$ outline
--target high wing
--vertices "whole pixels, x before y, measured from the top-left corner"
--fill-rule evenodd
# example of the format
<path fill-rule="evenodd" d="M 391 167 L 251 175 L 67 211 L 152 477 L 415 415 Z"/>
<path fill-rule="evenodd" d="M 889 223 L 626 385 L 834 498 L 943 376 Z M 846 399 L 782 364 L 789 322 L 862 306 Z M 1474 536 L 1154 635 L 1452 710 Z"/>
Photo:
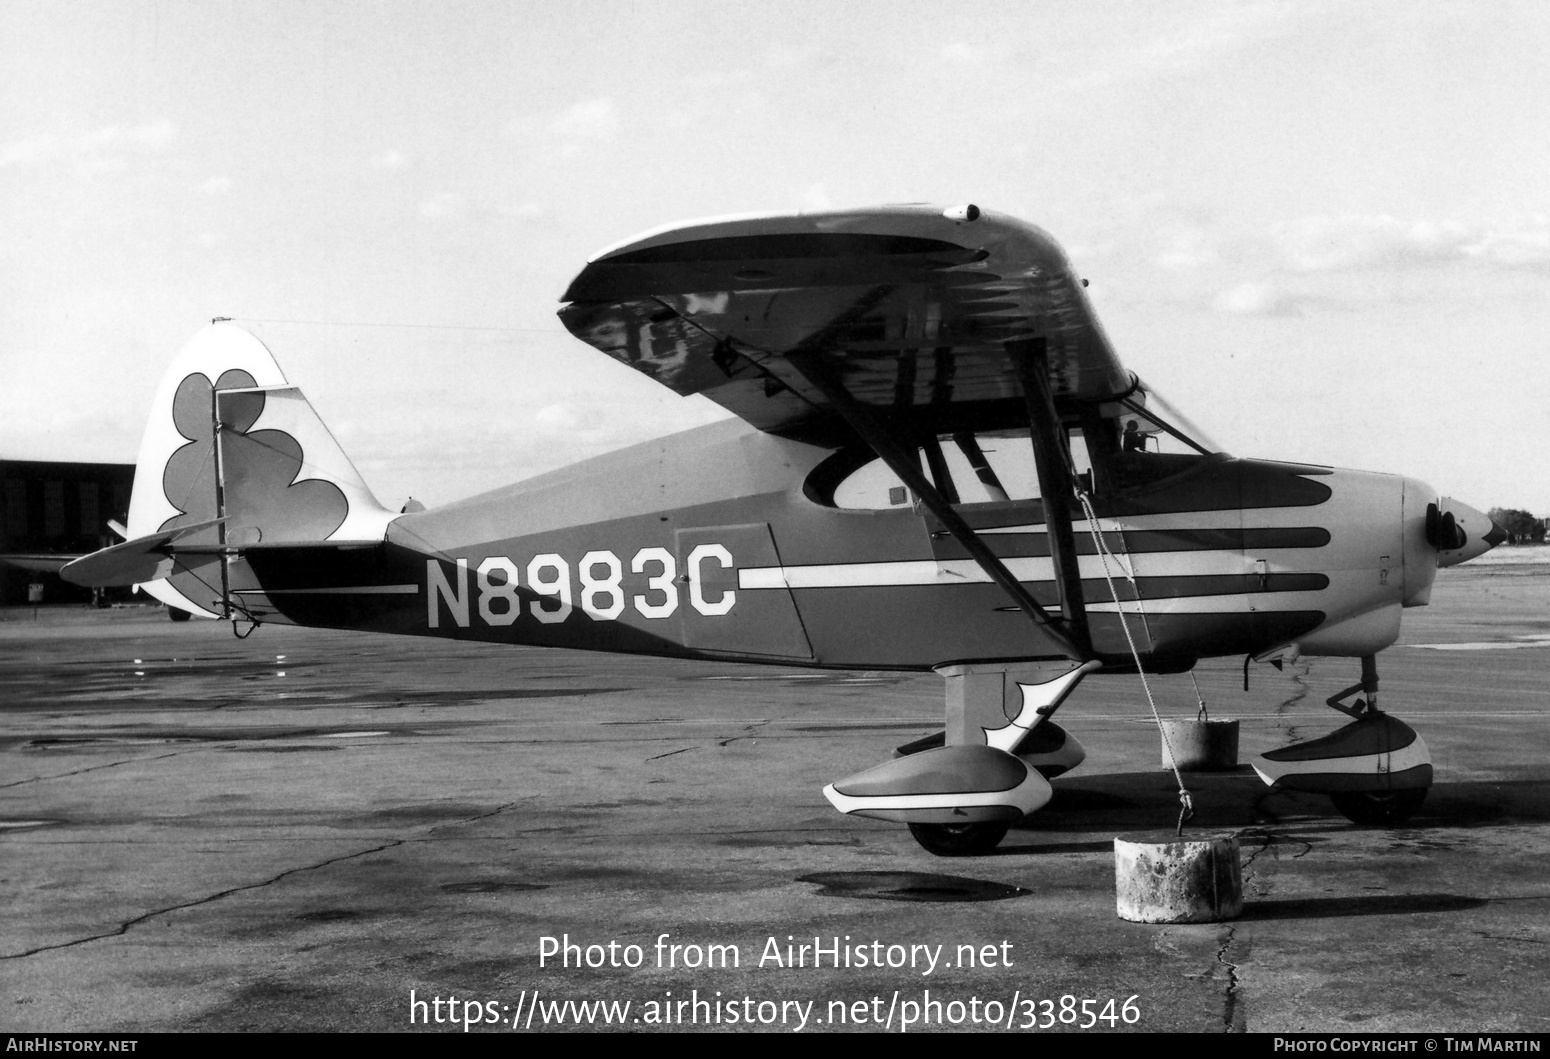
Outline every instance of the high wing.
<path fill-rule="evenodd" d="M 682 394 L 702 393 L 765 432 L 835 446 L 855 437 L 824 390 L 799 363 L 803 356 L 821 355 L 843 392 L 873 412 L 885 412 L 891 430 L 917 435 L 1027 427 L 1028 413 L 1018 375 L 1036 348 L 1053 397 L 1100 400 L 1124 393 L 1133 385 L 1093 314 L 1081 281 L 1054 240 L 1036 226 L 974 207 L 903 205 L 861 210 L 714 220 L 659 229 L 599 253 L 567 289 L 559 316 L 573 335 Z"/>
<path fill-rule="evenodd" d="M 682 394 L 703 393 L 758 428 L 784 437 L 838 448 L 859 440 L 879 455 L 988 575 L 1068 658 L 1092 657 L 1070 515 L 1074 500 L 1057 400 L 1098 403 L 1127 393 L 1136 383 L 1118 362 L 1086 299 L 1081 281 L 1054 240 L 1035 226 L 970 205 L 955 208 L 909 205 L 864 210 L 709 221 L 659 230 L 598 254 L 567 291 L 560 316 L 572 334 Z M 936 448 L 938 436 L 1018 428 L 1030 430 L 1060 600 L 1058 617 L 1045 610 L 954 508 L 933 465 L 933 483 L 922 473 L 914 446 Z"/>

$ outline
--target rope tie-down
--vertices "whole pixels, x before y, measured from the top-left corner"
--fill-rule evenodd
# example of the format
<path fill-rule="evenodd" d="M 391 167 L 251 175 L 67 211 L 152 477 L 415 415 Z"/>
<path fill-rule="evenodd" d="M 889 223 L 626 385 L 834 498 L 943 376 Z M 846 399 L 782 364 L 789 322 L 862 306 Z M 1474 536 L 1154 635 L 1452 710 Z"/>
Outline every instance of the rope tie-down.
<path fill-rule="evenodd" d="M 1104 577 L 1113 600 L 1144 691 L 1163 744 L 1167 751 L 1168 762 L 1177 782 L 1180 808 L 1176 834 L 1182 837 L 1184 825 L 1194 817 L 1192 796 L 1184 781 L 1143 667 L 1135 640 L 1131 632 L 1124 605 L 1117 592 L 1109 560 L 1113 558 L 1131 585 L 1137 611 L 1145 624 L 1145 612 L 1133 570 L 1125 565 L 1108 547 L 1089 494 L 1079 489 L 1076 493 L 1095 543 L 1095 548 L 1103 567 Z M 1204 702 L 1199 707 L 1204 713 Z"/>

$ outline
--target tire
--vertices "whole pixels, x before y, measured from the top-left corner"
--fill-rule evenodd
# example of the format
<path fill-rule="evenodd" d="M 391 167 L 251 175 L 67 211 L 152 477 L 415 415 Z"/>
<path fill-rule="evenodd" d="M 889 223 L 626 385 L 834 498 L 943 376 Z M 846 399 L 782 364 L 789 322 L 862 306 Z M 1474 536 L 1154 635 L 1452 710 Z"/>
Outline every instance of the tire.
<path fill-rule="evenodd" d="M 994 850 L 1007 833 L 1010 825 L 1004 821 L 955 825 L 909 823 L 909 828 L 912 835 L 921 847 L 934 855 L 944 857 L 958 857 L 984 855 Z"/>
<path fill-rule="evenodd" d="M 168 615 L 170 620 L 176 622 L 182 622 L 190 620 L 192 616 L 191 612 L 175 607 L 168 606 Z"/>
<path fill-rule="evenodd" d="M 1404 823 L 1419 809 L 1427 793 L 1426 788 L 1381 792 L 1346 792 L 1332 793 L 1330 797 L 1336 809 L 1354 823 L 1375 826 L 1391 826 Z"/>

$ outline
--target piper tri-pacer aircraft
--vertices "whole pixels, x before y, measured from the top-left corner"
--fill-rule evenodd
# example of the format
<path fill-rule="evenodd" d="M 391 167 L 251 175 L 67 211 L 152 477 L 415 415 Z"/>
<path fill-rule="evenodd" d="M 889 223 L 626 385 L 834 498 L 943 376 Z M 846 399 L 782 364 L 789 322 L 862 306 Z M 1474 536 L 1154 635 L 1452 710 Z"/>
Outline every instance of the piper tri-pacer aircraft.
<path fill-rule="evenodd" d="M 1079 763 L 1084 752 L 1049 716 L 1090 673 L 1183 672 L 1205 657 L 1349 656 L 1361 679 L 1328 701 L 1354 719 L 1332 735 L 1265 754 L 1257 767 L 1268 783 L 1332 794 L 1339 809 L 1358 822 L 1397 822 L 1416 810 L 1433 776 L 1428 751 L 1412 729 L 1377 709 L 1377 653 L 1397 640 L 1402 608 L 1426 604 L 1437 568 L 1478 556 L 1503 538 L 1487 517 L 1411 478 L 1229 457 L 1118 361 L 1066 256 L 1040 228 L 974 207 L 910 206 L 712 221 L 659 229 L 597 254 L 566 291 L 559 317 L 576 337 L 682 394 L 702 393 L 739 417 L 644 444 L 437 509 L 400 513 L 382 507 L 265 347 L 242 328 L 218 321 L 191 340 L 162 383 L 140 453 L 126 542 L 71 563 L 64 576 L 82 584 L 139 584 L 171 606 L 209 617 L 751 663 L 940 672 L 946 679 L 946 730 L 824 790 L 839 811 L 906 822 L 925 849 L 944 855 L 984 852 L 1052 796 L 1048 778 Z"/>

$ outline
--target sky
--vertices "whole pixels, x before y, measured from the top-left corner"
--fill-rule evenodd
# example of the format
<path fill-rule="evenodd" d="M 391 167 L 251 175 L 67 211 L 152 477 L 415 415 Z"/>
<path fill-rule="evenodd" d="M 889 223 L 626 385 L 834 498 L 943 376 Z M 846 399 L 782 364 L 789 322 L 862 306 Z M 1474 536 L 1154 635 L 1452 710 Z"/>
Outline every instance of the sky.
<path fill-rule="evenodd" d="M 317 408 L 383 502 L 438 504 L 725 415 L 703 398 L 681 398 L 569 337 L 554 316 L 560 294 L 594 251 L 664 222 L 737 212 L 843 208 L 904 201 L 980 204 L 1039 224 L 1066 247 L 1121 358 L 1232 453 L 1408 474 L 1474 506 L 1550 510 L 1550 85 L 1550 5 L 1534 2 L 865 2 L 349 3 L 5 0 L 0 18 L 0 457 L 132 462 L 154 391 L 169 360 L 213 316 L 232 317 L 258 335 Z"/>

